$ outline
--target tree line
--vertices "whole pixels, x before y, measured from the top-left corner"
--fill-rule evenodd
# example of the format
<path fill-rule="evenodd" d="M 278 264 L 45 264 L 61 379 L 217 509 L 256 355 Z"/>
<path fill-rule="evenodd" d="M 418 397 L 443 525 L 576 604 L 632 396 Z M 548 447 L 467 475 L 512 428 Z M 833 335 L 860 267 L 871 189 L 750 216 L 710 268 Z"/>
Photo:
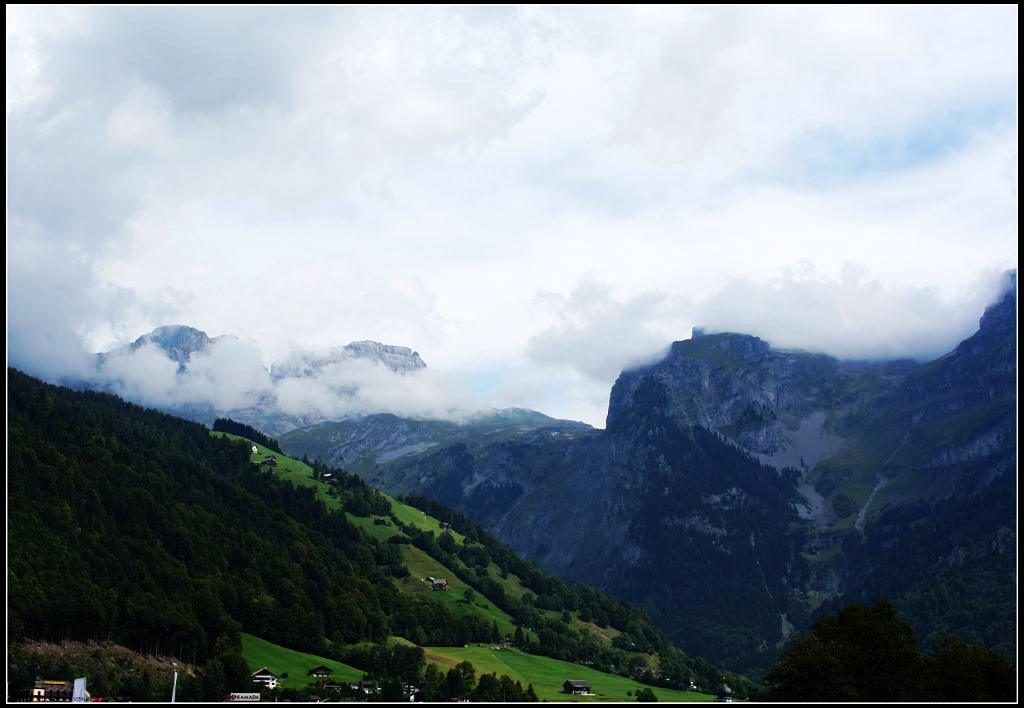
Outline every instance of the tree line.
<path fill-rule="evenodd" d="M 833 615 L 818 620 L 809 634 L 797 638 L 769 670 L 764 679 L 771 699 L 781 701 L 893 702 L 900 701 L 954 702 L 975 701 L 1013 701 L 1016 697 L 1016 670 L 998 653 L 947 635 L 934 642 L 928 651 L 922 651 L 911 626 L 899 618 L 893 605 L 887 601 L 879 601 L 871 605 L 850 604 Z"/>
<path fill-rule="evenodd" d="M 277 440 L 268 436 L 254 428 L 248 425 L 233 420 L 229 418 L 217 418 L 214 422 L 212 430 L 216 432 L 223 432 L 246 438 L 278 453 L 283 454 L 283 453 Z"/>

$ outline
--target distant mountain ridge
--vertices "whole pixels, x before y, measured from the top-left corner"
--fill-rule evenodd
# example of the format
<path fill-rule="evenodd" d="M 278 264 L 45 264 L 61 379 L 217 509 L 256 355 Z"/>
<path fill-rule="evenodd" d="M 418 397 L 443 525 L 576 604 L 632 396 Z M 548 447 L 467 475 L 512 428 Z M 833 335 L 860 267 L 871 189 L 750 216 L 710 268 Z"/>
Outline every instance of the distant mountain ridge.
<path fill-rule="evenodd" d="M 307 377 L 312 376 L 327 366 L 357 359 L 378 363 L 398 373 L 426 368 L 426 364 L 418 353 L 406 347 L 384 344 L 369 340 L 359 340 L 343 346 L 295 352 L 272 364 L 270 368 L 271 375 L 276 379 Z M 203 331 L 188 325 L 166 325 L 158 327 L 123 347 L 96 355 L 102 360 L 114 355 L 134 352 L 146 345 L 156 346 L 170 358 L 180 364 L 187 364 L 195 354 L 206 352 L 219 341 L 237 338 L 232 335 L 223 335 L 211 338 Z"/>
<path fill-rule="evenodd" d="M 402 419 L 390 414 L 326 415 L 312 411 L 283 411 L 274 394 L 275 385 L 319 380 L 328 394 L 341 398 L 358 394 L 358 385 L 350 382 L 346 366 L 378 366 L 400 376 L 414 376 L 428 367 L 418 352 L 408 347 L 384 344 L 369 340 L 359 340 L 343 346 L 293 352 L 264 368 L 267 386 L 252 391 L 246 405 L 224 409 L 208 403 L 148 403 L 168 412 L 209 425 L 218 417 L 228 417 L 275 436 L 312 425 L 318 427 L 319 433 L 307 432 L 301 437 L 307 441 L 302 449 L 339 463 L 350 464 L 361 458 L 374 463 L 378 454 L 388 458 L 402 454 L 401 432 L 388 427 L 414 428 L 431 440 L 419 440 L 419 448 L 465 432 L 489 432 L 546 427 L 589 428 L 586 424 L 554 419 L 536 411 L 518 408 L 463 413 L 459 421 Z M 219 342 L 238 341 L 233 335 L 209 337 L 206 332 L 187 325 L 169 325 L 159 327 L 120 348 L 95 355 L 96 367 L 101 374 L 120 357 L 130 357 L 144 347 L 154 347 L 178 365 L 178 375 L 186 375 L 199 356 L 212 355 Z M 338 439 L 341 429 L 365 441 L 359 454 L 330 455 L 323 443 Z M 76 382 L 77 388 L 95 388 L 132 397 L 118 387 L 118 378 L 102 375 L 93 381 Z M 323 441 L 313 440 L 320 432 L 327 436 Z M 378 441 L 371 446 L 366 440 L 371 437 Z M 344 383 L 334 383 L 339 373 Z M 353 432 L 364 428 L 368 431 L 361 434 Z"/>
<path fill-rule="evenodd" d="M 347 421 L 326 422 L 290 431 L 282 436 L 283 444 L 290 454 L 309 457 L 370 474 L 376 465 L 390 462 L 432 449 L 451 441 L 472 437 L 491 440 L 501 435 L 510 435 L 541 429 L 564 432 L 590 430 L 591 426 L 580 422 L 555 419 L 533 410 L 516 408 L 479 412 L 460 422 L 410 419 L 388 414 L 378 414 Z"/>

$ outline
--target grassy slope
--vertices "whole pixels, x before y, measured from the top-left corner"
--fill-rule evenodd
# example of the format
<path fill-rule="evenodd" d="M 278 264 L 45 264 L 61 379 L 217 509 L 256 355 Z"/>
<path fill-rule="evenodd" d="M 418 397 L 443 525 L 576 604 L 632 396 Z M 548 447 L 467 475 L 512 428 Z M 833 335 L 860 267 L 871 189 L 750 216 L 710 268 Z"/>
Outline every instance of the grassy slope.
<path fill-rule="evenodd" d="M 251 635 L 242 633 L 242 649 L 243 657 L 251 670 L 255 671 L 265 666 L 277 675 L 281 686 L 287 688 L 300 689 L 313 682 L 306 672 L 321 663 L 334 671 L 332 679 L 339 682 L 362 680 L 363 672 L 345 664 L 311 654 L 307 654 L 282 647 L 263 640 Z M 288 674 L 288 678 L 281 678 L 284 673 Z"/>
<path fill-rule="evenodd" d="M 584 666 L 540 656 L 526 654 L 516 649 L 494 649 L 488 646 L 475 646 L 462 648 L 442 647 L 424 647 L 427 660 L 445 671 L 464 660 L 470 661 L 476 669 L 478 675 L 485 673 L 505 674 L 525 685 L 532 684 L 540 700 L 559 701 L 625 701 L 633 699 L 626 692 L 634 694 L 646 685 L 623 677 L 600 672 Z M 652 688 L 661 702 L 712 701 L 715 696 L 700 693 L 657 688 Z M 592 685 L 593 696 L 578 696 L 572 697 L 562 693 L 562 684 L 568 679 L 589 681 Z"/>
<path fill-rule="evenodd" d="M 251 461 L 258 462 L 268 455 L 275 455 L 278 463 L 276 467 L 271 468 L 280 477 L 287 479 L 297 486 L 311 487 L 317 489 L 317 495 L 330 509 L 343 510 L 342 502 L 328 494 L 328 485 L 313 478 L 313 471 L 311 467 L 300 461 L 269 449 L 242 437 L 227 433 L 213 432 L 212 435 L 256 445 L 258 452 L 250 455 Z M 439 535 L 441 530 L 439 521 L 419 510 L 404 504 L 381 492 L 390 503 L 394 514 L 402 522 Z M 394 527 L 380 526 L 373 524 L 374 517 L 360 517 L 349 514 L 348 519 L 375 538 L 385 539 L 401 532 Z M 464 538 L 460 533 L 452 532 L 457 542 L 463 542 Z"/>
<path fill-rule="evenodd" d="M 511 617 L 477 591 L 471 604 L 464 599 L 464 592 L 469 586 L 459 579 L 447 568 L 430 557 L 420 549 L 406 545 L 401 549 L 411 576 L 400 580 L 396 580 L 396 584 L 403 593 L 427 593 L 430 599 L 445 605 L 457 615 L 476 614 L 481 615 L 490 620 L 497 622 L 499 630 L 503 635 L 510 635 L 514 633 L 516 626 Z M 434 591 L 424 579 L 429 576 L 445 578 L 449 583 L 449 591 Z"/>
<path fill-rule="evenodd" d="M 427 592 L 430 599 L 445 605 L 459 615 L 474 613 L 497 622 L 500 632 L 511 635 L 516 629 L 511 617 L 478 592 L 472 603 L 464 602 L 463 593 L 468 586 L 456 577 L 453 572 L 417 548 L 405 545 L 402 549 L 411 577 L 395 581 L 400 591 L 411 593 Z M 330 509 L 343 510 L 343 503 L 327 493 L 327 485 L 312 478 L 312 467 L 257 444 L 258 453 L 251 454 L 251 461 L 258 462 L 271 453 L 276 456 L 278 463 L 272 470 L 279 476 L 292 481 L 295 485 L 316 488 L 318 496 Z M 441 532 L 440 522 L 422 511 L 402 503 L 385 494 L 391 505 L 393 513 L 402 523 L 433 532 L 439 536 Z M 386 526 L 375 524 L 374 520 L 384 517 L 360 517 L 348 513 L 347 518 L 371 537 L 383 540 L 395 535 L 404 535 L 395 525 Z M 450 587 L 449 591 L 432 591 L 424 581 L 427 576 L 447 578 Z M 527 590 L 513 580 L 502 582 L 513 596 L 519 597 Z M 223 436 L 250 444 L 255 444 L 244 438 L 226 433 L 214 432 L 214 436 Z M 466 542 L 463 535 L 453 530 L 452 535 L 459 544 Z"/>
<path fill-rule="evenodd" d="M 450 609 L 458 615 L 476 614 L 497 623 L 500 633 L 510 635 L 515 632 L 515 624 L 510 616 L 478 592 L 472 602 L 466 602 L 463 593 L 468 586 L 452 572 L 415 546 L 402 545 L 402 553 L 411 574 L 410 578 L 396 579 L 395 584 L 401 592 L 420 593 Z M 270 454 L 279 459 L 273 471 L 298 486 L 316 488 L 318 499 L 323 499 L 330 509 L 344 510 L 342 502 L 327 493 L 328 486 L 313 479 L 311 467 L 302 462 L 256 444 L 258 452 L 251 455 L 252 462 L 258 462 Z M 402 523 L 440 535 L 440 522 L 423 511 L 384 494 L 394 514 Z M 370 536 L 383 541 L 393 536 L 403 534 L 394 526 L 382 526 L 374 524 L 375 516 L 358 516 L 347 514 L 349 521 Z M 621 632 L 611 627 L 599 627 L 591 622 L 583 622 L 577 613 L 572 613 L 571 627 L 578 630 L 586 629 L 593 635 L 608 643 Z M 502 585 L 509 596 L 518 598 L 527 592 L 514 574 L 502 579 L 498 566 L 492 564 L 488 574 Z M 425 581 L 426 576 L 447 579 L 450 590 L 431 590 Z M 626 691 L 635 689 L 634 681 L 587 669 L 591 673 L 627 681 L 632 687 L 619 692 L 624 698 Z M 250 440 L 229 433 L 213 432 L 213 434 L 254 445 Z M 456 542 L 466 543 L 465 536 L 453 530 Z M 560 614 L 548 611 L 547 615 L 557 618 Z M 532 660 L 543 658 L 523 655 Z"/>
<path fill-rule="evenodd" d="M 278 476 L 290 481 L 297 486 L 312 487 L 317 489 L 317 497 L 323 501 L 329 509 L 341 509 L 342 505 L 340 501 L 327 493 L 327 485 L 312 478 L 312 468 L 298 460 L 291 458 L 236 435 L 219 432 L 212 432 L 212 436 L 225 437 L 231 440 L 246 442 L 257 447 L 258 452 L 251 455 L 251 461 L 258 462 L 268 455 L 274 455 L 277 459 L 278 465 L 272 469 Z"/>

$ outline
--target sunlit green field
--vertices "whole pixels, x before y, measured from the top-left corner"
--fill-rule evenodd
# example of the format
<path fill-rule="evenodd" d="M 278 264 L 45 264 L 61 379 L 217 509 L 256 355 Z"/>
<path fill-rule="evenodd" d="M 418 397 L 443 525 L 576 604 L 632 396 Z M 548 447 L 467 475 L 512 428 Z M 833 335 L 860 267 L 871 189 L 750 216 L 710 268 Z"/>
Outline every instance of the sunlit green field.
<path fill-rule="evenodd" d="M 515 649 L 494 649 L 489 646 L 474 646 L 464 648 L 440 647 L 424 647 L 427 661 L 436 664 L 444 671 L 465 660 L 470 661 L 476 669 L 478 676 L 483 673 L 505 674 L 527 686 L 532 684 L 537 695 L 541 700 L 558 701 L 633 701 L 635 693 L 646 685 L 626 678 L 597 671 L 587 667 L 546 657 L 530 655 Z M 652 688 L 660 702 L 714 701 L 715 697 L 707 694 L 658 688 Z M 562 692 L 562 684 L 568 679 L 589 681 L 592 685 L 593 696 L 571 696 Z"/>
<path fill-rule="evenodd" d="M 512 635 L 517 627 L 510 616 L 477 591 L 471 603 L 465 600 L 464 591 L 469 587 L 449 569 L 419 549 L 409 545 L 403 545 L 401 550 L 411 576 L 394 581 L 399 590 L 406 593 L 422 593 L 432 601 L 443 604 L 459 616 L 474 614 L 497 623 L 500 635 Z M 316 489 L 318 498 L 324 501 L 329 509 L 343 510 L 343 502 L 327 493 L 328 485 L 313 478 L 313 469 L 306 464 L 241 437 L 214 431 L 213 435 L 257 446 L 257 452 L 249 455 L 254 464 L 272 453 L 277 459 L 278 465 L 270 468 L 276 475 L 297 485 Z M 440 521 L 422 511 L 402 503 L 382 493 L 391 505 L 393 515 L 403 524 L 441 534 Z M 383 541 L 395 535 L 404 535 L 390 519 L 391 525 L 375 524 L 374 520 L 388 517 L 363 517 L 347 514 L 347 519 L 371 537 Z M 577 630 L 586 630 L 601 641 L 608 642 L 621 632 L 610 627 L 602 628 L 592 623 L 580 620 L 577 613 L 572 613 L 571 626 Z M 488 575 L 501 585 L 509 597 L 521 598 L 526 591 L 514 574 L 502 579 L 498 567 L 492 563 Z M 433 591 L 424 579 L 429 576 L 446 578 L 449 582 L 449 591 Z M 462 534 L 453 530 L 452 535 L 459 544 L 467 542 Z M 557 619 L 561 613 L 544 611 L 546 615 Z"/>
<path fill-rule="evenodd" d="M 497 623 L 499 632 L 504 636 L 513 634 L 516 629 L 511 617 L 480 593 L 476 592 L 471 603 L 465 600 L 464 593 L 469 586 L 459 579 L 448 569 L 417 548 L 404 544 L 402 552 L 411 576 L 395 581 L 400 591 L 407 593 L 425 593 L 431 600 L 441 603 L 460 616 L 475 614 Z M 429 576 L 448 579 L 449 589 L 445 591 L 434 591 L 424 579 Z"/>
<path fill-rule="evenodd" d="M 271 643 L 249 634 L 242 633 L 242 655 L 252 672 L 265 666 L 278 676 L 279 687 L 301 689 L 314 681 L 306 674 L 312 668 L 321 664 L 333 670 L 332 680 L 342 683 L 359 680 L 364 676 L 363 672 L 345 664 L 325 658 L 288 649 Z"/>
<path fill-rule="evenodd" d="M 250 453 L 250 460 L 256 464 L 270 454 L 277 458 L 277 465 L 269 468 L 278 476 L 291 482 L 298 486 L 316 488 L 318 499 L 322 499 L 329 509 L 343 509 L 342 501 L 328 494 L 328 485 L 313 478 L 313 471 L 311 467 L 300 461 L 269 449 L 240 436 L 221 432 L 211 432 L 212 435 L 257 446 L 258 453 Z M 392 511 L 396 518 L 404 524 L 414 526 L 422 530 L 432 531 L 439 536 L 441 532 L 440 521 L 381 492 L 391 505 Z M 401 533 L 395 526 L 380 526 L 373 523 L 374 517 L 360 517 L 349 514 L 348 518 L 356 525 L 375 538 L 383 539 Z M 454 538 L 461 544 L 465 538 L 456 531 L 452 531 Z"/>

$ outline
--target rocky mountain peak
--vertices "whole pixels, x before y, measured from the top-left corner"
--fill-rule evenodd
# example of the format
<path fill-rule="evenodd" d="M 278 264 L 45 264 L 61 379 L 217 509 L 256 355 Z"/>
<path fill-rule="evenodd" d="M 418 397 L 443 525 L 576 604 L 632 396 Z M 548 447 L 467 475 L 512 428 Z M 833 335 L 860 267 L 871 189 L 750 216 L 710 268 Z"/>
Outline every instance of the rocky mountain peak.
<path fill-rule="evenodd" d="M 311 350 L 295 352 L 272 366 L 272 375 L 275 379 L 288 378 L 305 378 L 314 376 L 324 367 L 352 360 L 365 360 L 374 362 L 398 373 L 409 373 L 426 367 L 425 363 L 418 353 L 407 347 L 384 344 L 369 340 L 361 340 L 339 347 L 317 350 Z"/>
<path fill-rule="evenodd" d="M 168 357 L 180 364 L 187 362 L 192 354 L 202 351 L 210 345 L 213 340 L 204 332 L 188 325 L 169 325 L 158 327 L 152 331 L 139 337 L 128 346 L 133 351 L 145 345 L 150 344 L 157 346 L 166 353 Z"/>
<path fill-rule="evenodd" d="M 426 364 L 417 352 L 403 346 L 389 345 L 370 340 L 354 341 L 343 348 L 358 358 L 373 359 L 396 371 L 409 371 L 422 368 L 426 368 Z"/>

